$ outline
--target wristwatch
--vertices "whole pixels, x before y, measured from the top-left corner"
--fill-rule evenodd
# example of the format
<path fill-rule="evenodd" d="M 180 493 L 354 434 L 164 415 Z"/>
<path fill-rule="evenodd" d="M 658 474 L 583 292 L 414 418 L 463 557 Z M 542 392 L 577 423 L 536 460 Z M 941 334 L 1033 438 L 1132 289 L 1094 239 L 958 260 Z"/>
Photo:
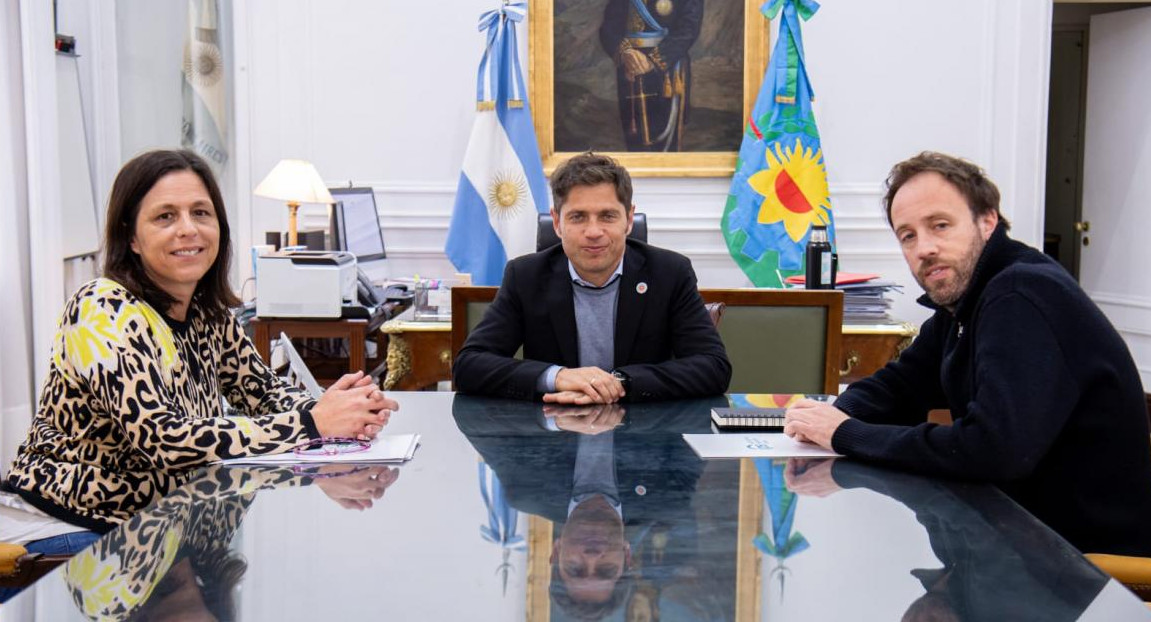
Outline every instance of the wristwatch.
<path fill-rule="evenodd" d="M 618 369 L 614 369 L 609 373 L 620 382 L 625 392 L 629 392 L 631 387 L 631 377 L 624 372 Z"/>

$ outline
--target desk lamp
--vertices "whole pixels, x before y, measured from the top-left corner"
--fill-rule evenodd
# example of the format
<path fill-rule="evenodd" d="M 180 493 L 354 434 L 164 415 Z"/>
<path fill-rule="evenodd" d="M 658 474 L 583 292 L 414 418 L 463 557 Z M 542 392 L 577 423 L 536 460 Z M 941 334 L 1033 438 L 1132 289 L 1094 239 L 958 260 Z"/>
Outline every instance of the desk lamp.
<path fill-rule="evenodd" d="M 254 190 L 254 195 L 285 201 L 289 209 L 289 246 L 298 245 L 297 226 L 297 213 L 301 203 L 331 204 L 333 199 L 318 172 L 310 162 L 292 159 L 285 159 L 280 161 Z"/>

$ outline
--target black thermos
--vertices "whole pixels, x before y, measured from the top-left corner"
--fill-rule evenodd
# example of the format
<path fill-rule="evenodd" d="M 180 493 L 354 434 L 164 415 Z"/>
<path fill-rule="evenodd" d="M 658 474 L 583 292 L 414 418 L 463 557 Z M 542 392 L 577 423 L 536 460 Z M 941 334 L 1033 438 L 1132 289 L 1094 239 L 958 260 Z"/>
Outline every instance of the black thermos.
<path fill-rule="evenodd" d="M 835 261 L 825 225 L 813 225 L 809 241 L 806 248 L 806 264 L 805 285 L 806 289 L 833 289 L 835 276 Z"/>

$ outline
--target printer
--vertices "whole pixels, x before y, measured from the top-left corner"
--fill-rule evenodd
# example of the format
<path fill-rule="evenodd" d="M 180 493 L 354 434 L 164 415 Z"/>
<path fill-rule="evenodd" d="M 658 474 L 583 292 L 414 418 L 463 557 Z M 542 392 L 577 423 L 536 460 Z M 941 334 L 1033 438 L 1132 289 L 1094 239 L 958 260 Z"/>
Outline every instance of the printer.
<path fill-rule="evenodd" d="M 264 317 L 340 318 L 343 305 L 355 303 L 357 292 L 356 258 L 354 254 L 340 251 L 308 251 L 298 250 L 271 253 L 257 257 L 257 281 L 256 316 Z"/>

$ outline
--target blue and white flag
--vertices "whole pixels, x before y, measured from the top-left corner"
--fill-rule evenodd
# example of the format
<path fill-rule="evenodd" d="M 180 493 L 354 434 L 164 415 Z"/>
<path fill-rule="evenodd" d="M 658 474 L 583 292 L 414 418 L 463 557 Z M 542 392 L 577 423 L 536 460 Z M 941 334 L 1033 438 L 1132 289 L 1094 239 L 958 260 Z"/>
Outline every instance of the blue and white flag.
<path fill-rule="evenodd" d="M 220 15 L 216 0 L 188 0 L 188 22 L 184 49 L 182 94 L 183 94 L 182 146 L 198 153 L 216 168 L 217 175 L 222 173 L 228 160 L 227 135 L 226 74 L 220 40 Z"/>
<path fill-rule="evenodd" d="M 499 285 L 507 259 L 534 251 L 537 215 L 550 209 L 549 191 L 543 172 L 519 60 L 515 24 L 524 20 L 527 5 L 520 1 L 503 3 L 501 8 L 486 12 L 480 17 L 479 30 L 486 31 L 487 41 L 477 77 L 477 113 L 465 155 L 445 250 L 457 270 L 471 274 L 475 285 Z"/>

